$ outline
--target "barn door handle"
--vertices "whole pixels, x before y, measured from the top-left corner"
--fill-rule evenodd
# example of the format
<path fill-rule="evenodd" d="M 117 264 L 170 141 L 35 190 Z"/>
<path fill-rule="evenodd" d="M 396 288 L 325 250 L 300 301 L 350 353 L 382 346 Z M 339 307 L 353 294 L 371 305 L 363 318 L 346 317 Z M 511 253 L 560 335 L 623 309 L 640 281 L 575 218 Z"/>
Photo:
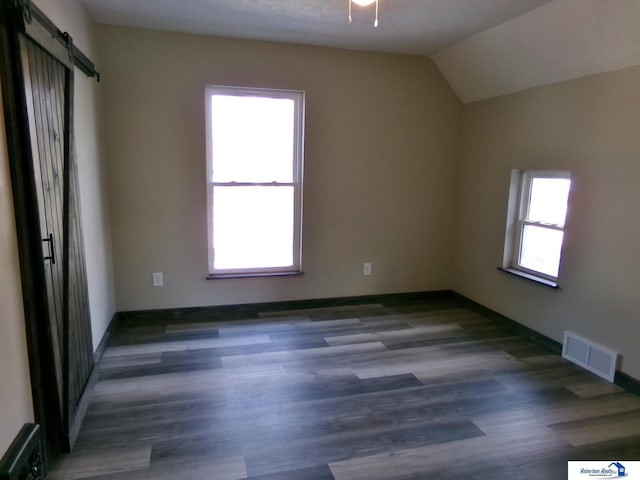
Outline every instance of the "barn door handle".
<path fill-rule="evenodd" d="M 44 257 L 44 260 L 51 260 L 51 264 L 55 264 L 55 254 L 54 243 L 53 234 L 50 233 L 48 238 L 45 238 L 41 240 L 44 242 L 49 242 L 49 250 L 50 256 Z"/>

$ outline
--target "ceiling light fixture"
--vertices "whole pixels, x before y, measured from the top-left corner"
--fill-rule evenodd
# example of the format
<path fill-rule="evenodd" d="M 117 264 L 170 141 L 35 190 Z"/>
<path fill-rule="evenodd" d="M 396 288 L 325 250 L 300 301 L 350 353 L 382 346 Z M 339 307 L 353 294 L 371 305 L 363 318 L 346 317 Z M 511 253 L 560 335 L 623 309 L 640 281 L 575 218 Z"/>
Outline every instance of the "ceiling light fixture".
<path fill-rule="evenodd" d="M 376 6 L 375 17 L 374 27 L 378 27 L 379 21 L 378 23 L 379 0 L 348 0 L 348 17 L 349 23 L 352 23 L 352 4 L 355 3 L 360 6 L 365 7 L 370 5 L 375 2 Z"/>

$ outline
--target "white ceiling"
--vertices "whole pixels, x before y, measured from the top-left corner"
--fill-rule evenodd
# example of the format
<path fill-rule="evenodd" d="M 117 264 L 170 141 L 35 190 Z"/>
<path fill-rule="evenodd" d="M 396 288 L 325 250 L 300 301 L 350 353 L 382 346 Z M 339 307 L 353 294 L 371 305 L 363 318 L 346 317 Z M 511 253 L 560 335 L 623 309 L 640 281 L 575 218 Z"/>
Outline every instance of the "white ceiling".
<path fill-rule="evenodd" d="M 399 53 L 428 54 L 540 6 L 550 0 L 380 0 L 379 27 L 373 28 L 375 6 L 363 8 L 353 4 L 353 24 L 347 22 L 348 0 L 82 0 L 97 22 L 160 30 L 287 42 Z"/>
<path fill-rule="evenodd" d="M 640 0 L 380 0 L 380 27 L 373 28 L 374 8 L 353 5 L 353 24 L 347 22 L 347 0 L 81 0 L 96 22 L 148 29 L 386 52 L 427 55 L 431 56 L 464 103 L 532 87 L 640 63 Z"/>

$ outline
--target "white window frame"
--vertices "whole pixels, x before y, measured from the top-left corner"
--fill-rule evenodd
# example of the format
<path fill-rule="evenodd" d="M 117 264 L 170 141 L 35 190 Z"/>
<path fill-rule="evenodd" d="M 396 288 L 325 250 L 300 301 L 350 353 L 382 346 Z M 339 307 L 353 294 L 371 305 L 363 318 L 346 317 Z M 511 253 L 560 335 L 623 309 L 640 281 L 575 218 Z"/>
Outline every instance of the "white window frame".
<path fill-rule="evenodd" d="M 564 232 L 558 268 L 560 272 L 566 235 L 566 230 L 568 211 L 563 225 L 549 224 L 541 222 L 535 222 L 527 220 L 531 196 L 531 188 L 534 178 L 554 178 L 571 180 L 571 175 L 569 171 L 560 171 L 514 170 L 512 174 L 508 215 L 507 222 L 503 268 L 512 273 L 522 274 L 525 277 L 557 288 L 559 275 L 555 276 L 523 266 L 520 262 L 523 238 L 525 227 L 529 225 L 552 230 Z"/>
<path fill-rule="evenodd" d="M 280 275 L 302 273 L 302 222 L 304 143 L 305 92 L 296 90 L 284 90 L 211 85 L 205 87 L 205 96 L 207 176 L 208 255 L 209 278 L 222 277 Z M 244 182 L 213 182 L 212 125 L 211 97 L 215 95 L 255 97 L 289 99 L 294 101 L 294 112 L 293 179 L 291 183 L 271 182 L 266 183 Z M 290 186 L 294 188 L 293 262 L 291 266 L 259 268 L 219 269 L 214 268 L 215 251 L 213 241 L 213 207 L 214 189 L 216 185 L 229 187 L 240 186 L 266 186 L 271 187 Z"/>

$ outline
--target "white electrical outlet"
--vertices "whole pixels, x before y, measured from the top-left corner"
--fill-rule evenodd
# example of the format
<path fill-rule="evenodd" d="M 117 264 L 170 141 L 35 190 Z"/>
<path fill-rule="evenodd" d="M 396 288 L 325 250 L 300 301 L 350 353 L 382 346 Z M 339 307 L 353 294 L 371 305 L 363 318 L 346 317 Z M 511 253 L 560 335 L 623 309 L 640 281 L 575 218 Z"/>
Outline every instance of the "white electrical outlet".
<path fill-rule="evenodd" d="M 163 286 L 163 273 L 161 272 L 155 272 L 152 274 L 153 280 L 153 286 L 155 287 L 159 287 Z"/>
<path fill-rule="evenodd" d="M 363 264 L 363 275 L 368 276 L 372 274 L 372 264 L 368 262 L 367 262 Z"/>

